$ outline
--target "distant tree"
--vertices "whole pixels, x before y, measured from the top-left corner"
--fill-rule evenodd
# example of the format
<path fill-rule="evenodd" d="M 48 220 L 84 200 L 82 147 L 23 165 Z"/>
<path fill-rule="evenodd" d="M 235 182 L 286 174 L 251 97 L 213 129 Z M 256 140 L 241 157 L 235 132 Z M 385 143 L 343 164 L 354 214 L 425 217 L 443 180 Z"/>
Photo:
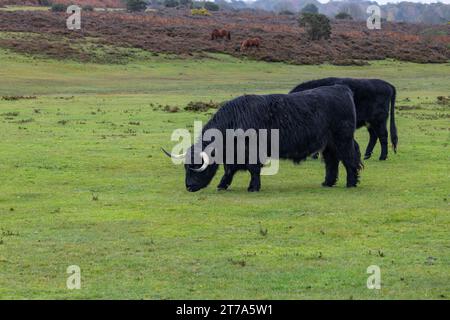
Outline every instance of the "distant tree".
<path fill-rule="evenodd" d="M 135 12 L 140 12 L 145 11 L 147 6 L 147 2 L 144 0 L 126 0 L 126 6 L 128 11 Z"/>
<path fill-rule="evenodd" d="M 345 20 L 353 20 L 353 18 L 349 13 L 343 12 L 339 12 L 335 17 L 336 19 Z"/>
<path fill-rule="evenodd" d="M 199 9 L 204 7 L 204 2 L 197 1 L 193 1 L 191 5 L 191 8 L 194 9 Z"/>
<path fill-rule="evenodd" d="M 177 0 L 165 0 L 164 4 L 166 6 L 164 7 L 172 8 L 176 7 L 180 5 L 180 2 Z"/>
<path fill-rule="evenodd" d="M 82 7 L 83 12 L 84 11 L 88 11 L 90 12 L 94 11 L 94 7 L 91 5 L 86 5 Z"/>
<path fill-rule="evenodd" d="M 293 4 L 293 2 L 282 0 L 278 1 L 274 1 L 271 11 L 279 12 L 286 11 L 296 11 L 296 7 Z M 263 0 L 259 1 L 257 2 L 259 3 L 264 3 Z"/>
<path fill-rule="evenodd" d="M 38 3 L 39 5 L 44 6 L 50 6 L 52 5 L 52 1 L 50 0 L 39 0 Z"/>
<path fill-rule="evenodd" d="M 299 18 L 299 23 L 300 27 L 304 27 L 305 28 L 310 39 L 311 40 L 329 39 L 331 35 L 331 26 L 330 21 L 325 15 L 321 14 L 306 13 L 302 13 Z"/>
<path fill-rule="evenodd" d="M 186 7 L 190 7 L 192 6 L 192 2 L 194 1 L 191 0 L 181 0 L 179 1 L 180 5 L 182 5 Z"/>
<path fill-rule="evenodd" d="M 67 6 L 65 4 L 59 3 L 53 3 L 51 7 L 51 11 L 56 12 L 65 12 L 67 10 Z"/>
<path fill-rule="evenodd" d="M 362 4 L 355 3 L 349 2 L 351 3 L 346 3 L 341 7 L 340 12 L 344 12 L 350 15 L 353 19 L 358 20 L 365 20 L 367 16 L 367 15 L 364 7 L 364 11 L 362 8 Z"/>
<path fill-rule="evenodd" d="M 295 13 L 289 10 L 283 10 L 279 12 L 279 15 L 295 15 Z"/>
<path fill-rule="evenodd" d="M 307 13 L 318 14 L 319 10 L 315 4 L 309 3 L 302 8 L 301 13 Z"/>
<path fill-rule="evenodd" d="M 204 8 L 210 11 L 219 11 L 220 7 L 216 3 L 208 1 L 204 3 Z"/>

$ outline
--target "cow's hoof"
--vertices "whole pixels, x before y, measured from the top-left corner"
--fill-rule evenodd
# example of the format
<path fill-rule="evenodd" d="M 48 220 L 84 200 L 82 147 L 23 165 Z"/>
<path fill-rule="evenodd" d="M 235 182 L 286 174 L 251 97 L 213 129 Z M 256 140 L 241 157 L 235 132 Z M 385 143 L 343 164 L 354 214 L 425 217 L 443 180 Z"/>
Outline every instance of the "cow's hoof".
<path fill-rule="evenodd" d="M 347 184 L 346 187 L 349 188 L 354 188 L 358 186 L 355 184 Z"/>
<path fill-rule="evenodd" d="M 384 161 L 388 159 L 387 158 L 386 156 L 383 157 L 382 155 L 379 159 L 380 161 Z"/>
<path fill-rule="evenodd" d="M 260 190 L 260 188 L 254 187 L 249 187 L 248 190 L 248 192 L 259 192 Z"/>
<path fill-rule="evenodd" d="M 367 154 L 364 156 L 364 160 L 367 160 L 371 158 L 371 154 Z"/>
<path fill-rule="evenodd" d="M 334 185 L 334 183 L 330 183 L 324 182 L 322 184 L 323 187 L 333 187 Z"/>
<path fill-rule="evenodd" d="M 217 188 L 218 191 L 223 191 L 227 190 L 229 186 L 225 185 L 226 186 L 219 185 Z"/>

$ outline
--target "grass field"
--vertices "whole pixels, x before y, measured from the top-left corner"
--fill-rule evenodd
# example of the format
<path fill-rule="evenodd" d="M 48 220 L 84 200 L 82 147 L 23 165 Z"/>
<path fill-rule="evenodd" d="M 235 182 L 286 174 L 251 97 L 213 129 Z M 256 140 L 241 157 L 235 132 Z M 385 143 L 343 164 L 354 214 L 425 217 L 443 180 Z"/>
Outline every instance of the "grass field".
<path fill-rule="evenodd" d="M 0 8 L 1 11 L 49 11 L 51 7 L 41 6 L 30 6 L 22 5 L 24 6 L 18 5 L 7 5 L 5 6 Z"/>
<path fill-rule="evenodd" d="M 220 54 L 201 61 L 145 56 L 126 65 L 100 65 L 36 59 L 0 51 L 0 96 L 37 96 L 31 99 L 0 100 L 1 138 L 0 163 L 0 298 L 29 299 L 127 298 L 131 299 L 230 298 L 255 299 L 264 298 L 401 299 L 450 299 L 449 120 L 450 106 L 437 104 L 436 97 L 450 95 L 450 64 L 422 65 L 379 60 L 366 67 L 302 66 L 237 60 Z M 286 92 L 300 81 L 327 76 L 378 77 L 392 82 L 398 89 L 397 125 L 399 132 L 399 151 L 385 162 L 378 162 L 379 144 L 374 158 L 366 161 L 360 186 L 350 190 L 345 188 L 343 176 L 334 189 L 321 188 L 324 171 L 321 161 L 310 160 L 298 166 L 282 161 L 279 175 L 263 177 L 261 193 L 247 193 L 248 174 L 240 173 L 228 192 L 216 192 L 219 175 L 209 188 L 194 194 L 185 191 L 183 168 L 173 165 L 160 151 L 160 146 L 171 148 L 170 135 L 175 128 L 192 128 L 194 120 L 207 120 L 210 115 L 183 111 L 168 114 L 159 105 L 184 106 L 190 101 L 221 101 L 246 93 Z M 368 290 L 366 268 L 376 264 L 381 268 L 382 290 Z M 68 265 L 77 265 L 81 267 L 82 286 L 81 290 L 67 290 Z M 364 148 L 369 138 L 365 130 L 358 130 L 357 138 Z"/>

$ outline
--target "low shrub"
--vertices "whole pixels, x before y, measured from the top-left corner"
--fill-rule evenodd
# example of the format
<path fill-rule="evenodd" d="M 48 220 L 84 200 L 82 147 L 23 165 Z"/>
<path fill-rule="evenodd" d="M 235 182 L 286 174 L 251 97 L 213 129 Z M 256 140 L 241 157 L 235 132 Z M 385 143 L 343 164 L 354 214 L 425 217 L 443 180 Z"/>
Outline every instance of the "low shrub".
<path fill-rule="evenodd" d="M 438 96 L 437 99 L 437 103 L 442 105 L 446 105 L 450 104 L 450 96 L 447 97 L 443 96 Z"/>
<path fill-rule="evenodd" d="M 207 102 L 195 101 L 197 102 L 192 101 L 188 103 L 188 104 L 185 108 L 186 111 L 201 112 L 205 112 L 209 110 L 210 109 L 216 109 L 220 108 L 223 104 L 224 103 L 218 103 L 211 101 Z"/>

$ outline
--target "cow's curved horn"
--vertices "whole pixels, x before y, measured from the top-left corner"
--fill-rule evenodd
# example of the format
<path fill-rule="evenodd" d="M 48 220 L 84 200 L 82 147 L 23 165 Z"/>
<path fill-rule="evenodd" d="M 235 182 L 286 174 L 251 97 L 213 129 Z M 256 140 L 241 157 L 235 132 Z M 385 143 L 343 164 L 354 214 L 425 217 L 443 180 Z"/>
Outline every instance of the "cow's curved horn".
<path fill-rule="evenodd" d="M 178 155 L 173 155 L 167 151 L 163 148 L 160 149 L 169 157 L 175 159 L 184 159 L 186 155 L 186 153 L 185 153 Z"/>
<path fill-rule="evenodd" d="M 208 166 L 210 162 L 210 160 L 208 154 L 205 152 L 201 152 L 200 155 L 202 157 L 203 161 L 203 165 L 199 168 L 195 169 L 196 168 L 191 168 L 189 169 L 195 172 L 203 172 Z"/>

